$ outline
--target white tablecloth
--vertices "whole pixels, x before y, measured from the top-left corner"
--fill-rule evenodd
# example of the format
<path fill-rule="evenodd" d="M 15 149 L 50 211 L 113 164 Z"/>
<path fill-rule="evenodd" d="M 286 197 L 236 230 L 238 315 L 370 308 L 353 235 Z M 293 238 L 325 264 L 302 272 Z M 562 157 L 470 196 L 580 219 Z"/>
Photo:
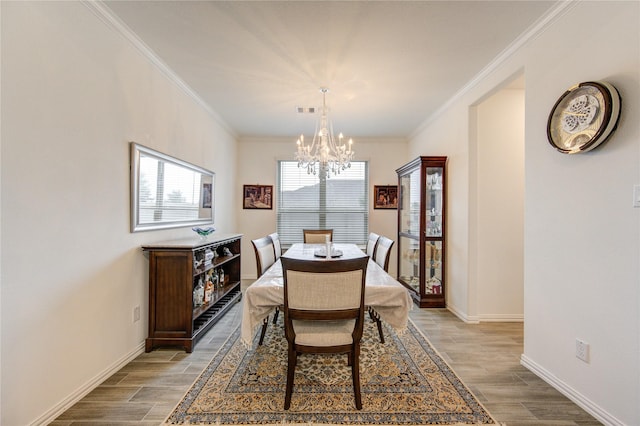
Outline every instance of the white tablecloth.
<path fill-rule="evenodd" d="M 367 269 L 365 295 L 365 304 L 374 308 L 383 320 L 400 333 L 406 329 L 408 320 L 408 313 L 413 307 L 413 302 L 407 289 L 387 273 L 376 263 L 370 260 Z M 241 333 L 242 342 L 250 349 L 256 330 L 275 308 L 284 304 L 283 275 L 280 260 L 278 260 L 256 281 L 247 288 L 243 297 L 243 313 Z M 314 251 L 324 246 L 309 244 L 295 244 L 283 255 L 288 257 L 324 260 L 313 256 Z M 345 257 L 353 257 L 362 256 L 362 251 L 354 244 L 334 244 L 335 248 L 343 251 Z"/>

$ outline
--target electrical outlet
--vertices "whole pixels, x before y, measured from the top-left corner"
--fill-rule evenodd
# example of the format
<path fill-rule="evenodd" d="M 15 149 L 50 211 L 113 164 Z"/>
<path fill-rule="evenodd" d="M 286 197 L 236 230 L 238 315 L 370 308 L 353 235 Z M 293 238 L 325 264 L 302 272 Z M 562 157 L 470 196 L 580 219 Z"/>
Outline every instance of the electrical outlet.
<path fill-rule="evenodd" d="M 140 306 L 138 305 L 139 306 L 135 306 L 133 312 L 133 322 L 136 322 L 140 320 Z"/>
<path fill-rule="evenodd" d="M 587 363 L 589 362 L 589 344 L 579 339 L 576 339 L 576 357 Z"/>

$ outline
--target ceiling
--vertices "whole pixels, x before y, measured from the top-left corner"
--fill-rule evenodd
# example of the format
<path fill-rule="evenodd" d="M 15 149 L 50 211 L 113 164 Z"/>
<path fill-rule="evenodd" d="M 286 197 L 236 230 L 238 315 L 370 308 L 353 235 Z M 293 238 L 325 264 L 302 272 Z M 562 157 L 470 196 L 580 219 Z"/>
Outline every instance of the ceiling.
<path fill-rule="evenodd" d="M 334 129 L 352 137 L 406 137 L 548 12 L 556 1 L 530 1 L 175 1 L 106 1 L 102 4 L 186 84 L 239 137 L 292 137 L 313 132 L 318 115 L 296 113 L 297 107 L 322 107 L 321 87 L 328 87 L 327 104 Z"/>

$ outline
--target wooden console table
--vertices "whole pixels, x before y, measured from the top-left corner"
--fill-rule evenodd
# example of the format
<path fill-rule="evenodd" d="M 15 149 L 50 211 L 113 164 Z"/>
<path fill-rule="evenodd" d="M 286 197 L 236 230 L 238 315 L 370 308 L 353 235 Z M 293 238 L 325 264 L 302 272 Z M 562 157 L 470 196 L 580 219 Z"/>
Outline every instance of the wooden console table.
<path fill-rule="evenodd" d="M 188 352 L 192 352 L 194 345 L 229 309 L 241 296 L 240 268 L 241 264 L 241 234 L 212 235 L 205 242 L 196 237 L 182 240 L 177 240 L 145 245 L 142 248 L 149 259 L 149 313 L 148 336 L 145 342 L 145 351 L 149 352 L 158 347 L 167 346 L 181 346 Z M 222 286 L 214 291 L 210 301 L 200 306 L 194 306 L 193 293 L 199 281 L 212 272 L 224 270 L 225 280 Z M 224 248 L 228 249 L 226 256 Z M 211 258 L 214 252 L 216 257 Z"/>

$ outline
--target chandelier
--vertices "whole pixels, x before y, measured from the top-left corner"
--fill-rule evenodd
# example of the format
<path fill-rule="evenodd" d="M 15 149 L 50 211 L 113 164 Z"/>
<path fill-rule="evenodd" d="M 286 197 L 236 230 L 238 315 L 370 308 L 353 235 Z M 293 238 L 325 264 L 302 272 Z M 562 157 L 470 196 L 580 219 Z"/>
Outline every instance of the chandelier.
<path fill-rule="evenodd" d="M 354 156 L 354 152 L 352 149 L 353 140 L 349 139 L 348 144 L 344 142 L 344 137 L 342 133 L 339 134 L 337 139 L 334 137 L 332 124 L 328 121 L 326 102 L 325 98 L 328 91 L 327 87 L 319 89 L 323 95 L 323 103 L 320 122 L 316 124 L 316 129 L 311 145 L 305 144 L 303 134 L 297 141 L 297 151 L 294 158 L 298 161 L 298 168 L 307 168 L 307 173 L 315 175 L 319 171 L 325 171 L 327 179 L 331 174 L 337 175 L 343 170 L 350 167 L 350 163 Z"/>

